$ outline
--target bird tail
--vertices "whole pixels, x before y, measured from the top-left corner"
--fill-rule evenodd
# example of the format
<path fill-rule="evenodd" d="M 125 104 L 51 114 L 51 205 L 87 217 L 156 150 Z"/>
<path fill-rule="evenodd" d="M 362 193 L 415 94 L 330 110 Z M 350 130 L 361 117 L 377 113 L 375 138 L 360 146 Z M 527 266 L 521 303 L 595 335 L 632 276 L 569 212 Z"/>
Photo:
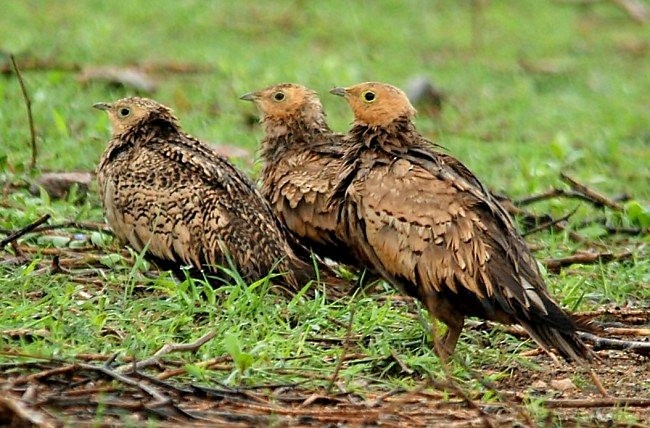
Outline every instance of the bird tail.
<path fill-rule="evenodd" d="M 525 321 L 520 321 L 522 326 L 531 337 L 546 351 L 550 353 L 550 348 L 555 348 L 566 360 L 581 363 L 594 360 L 596 356 L 592 350 L 588 348 L 578 336 L 577 331 L 583 329 L 576 325 L 577 329 L 560 329 L 549 324 L 543 323 L 533 323 Z"/>

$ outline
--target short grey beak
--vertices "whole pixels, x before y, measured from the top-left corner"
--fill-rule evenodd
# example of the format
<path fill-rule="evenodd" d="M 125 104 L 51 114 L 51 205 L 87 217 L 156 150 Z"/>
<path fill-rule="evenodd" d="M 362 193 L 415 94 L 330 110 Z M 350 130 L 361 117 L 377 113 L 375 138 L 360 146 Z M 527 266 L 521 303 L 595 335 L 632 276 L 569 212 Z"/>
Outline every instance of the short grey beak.
<path fill-rule="evenodd" d="M 252 101 L 254 101 L 259 98 L 257 94 L 253 92 L 250 92 L 245 94 L 240 97 L 241 100 Z"/>
<path fill-rule="evenodd" d="M 109 103 L 99 102 L 101 103 L 97 103 L 93 104 L 93 107 L 100 110 L 107 110 L 111 108 L 111 104 Z"/>
<path fill-rule="evenodd" d="M 347 91 L 346 88 L 340 87 L 336 87 L 332 89 L 329 92 L 334 95 L 341 96 L 345 97 L 347 95 Z"/>

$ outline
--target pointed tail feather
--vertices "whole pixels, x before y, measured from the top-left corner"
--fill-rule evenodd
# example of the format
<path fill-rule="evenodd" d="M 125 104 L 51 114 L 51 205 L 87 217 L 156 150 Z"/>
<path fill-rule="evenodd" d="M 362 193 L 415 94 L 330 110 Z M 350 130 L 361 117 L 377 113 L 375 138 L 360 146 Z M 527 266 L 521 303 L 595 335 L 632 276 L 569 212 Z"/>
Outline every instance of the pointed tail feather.
<path fill-rule="evenodd" d="M 586 346 L 578 336 L 576 331 L 561 331 L 553 327 L 546 324 L 530 324 L 522 321 L 521 325 L 526 331 L 545 351 L 550 352 L 552 348 L 556 349 L 566 360 L 581 363 L 594 360 L 596 356 L 593 351 Z"/>

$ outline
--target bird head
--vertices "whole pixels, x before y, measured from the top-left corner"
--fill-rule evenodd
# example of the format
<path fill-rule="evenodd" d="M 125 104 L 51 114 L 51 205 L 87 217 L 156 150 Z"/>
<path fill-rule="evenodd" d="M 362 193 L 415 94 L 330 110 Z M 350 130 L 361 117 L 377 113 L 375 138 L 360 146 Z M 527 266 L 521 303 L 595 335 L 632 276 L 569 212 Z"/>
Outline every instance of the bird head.
<path fill-rule="evenodd" d="M 403 91 L 391 85 L 377 82 L 366 82 L 345 88 L 341 87 L 334 88 L 329 92 L 335 95 L 343 96 L 349 104 L 353 112 L 356 124 L 385 127 L 397 119 L 404 117 L 410 120 L 415 115 L 416 111 Z"/>
<path fill-rule="evenodd" d="M 105 103 L 103 102 L 94 104 L 93 107 L 107 112 L 111 123 L 114 135 L 119 135 L 141 124 L 154 120 L 168 122 L 173 125 L 177 125 L 177 120 L 171 109 L 150 99 L 137 97 L 130 97 L 121 99 L 111 103 Z"/>
<path fill-rule="evenodd" d="M 296 119 L 301 118 L 307 121 L 318 120 L 324 115 L 322 106 L 315 92 L 299 84 L 286 83 L 271 86 L 256 92 L 250 92 L 240 97 L 240 99 L 254 102 L 263 116 L 262 120 L 269 119 L 287 119 L 292 118 Z"/>

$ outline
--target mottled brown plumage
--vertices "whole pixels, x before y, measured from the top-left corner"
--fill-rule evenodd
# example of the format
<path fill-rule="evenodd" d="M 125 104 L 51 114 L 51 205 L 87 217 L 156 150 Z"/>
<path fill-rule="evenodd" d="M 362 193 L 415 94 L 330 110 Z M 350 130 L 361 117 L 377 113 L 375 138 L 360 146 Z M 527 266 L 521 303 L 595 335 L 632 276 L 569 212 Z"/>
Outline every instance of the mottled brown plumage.
<path fill-rule="evenodd" d="M 554 302 L 547 289 L 534 259 L 509 216 L 468 168 L 452 157 L 434 150 L 434 146 L 417 132 L 411 120 L 415 111 L 402 91 L 389 85 L 378 83 L 364 83 L 347 88 L 334 88 L 331 93 L 345 97 L 354 112 L 355 120 L 345 142 L 348 148 L 340 182 L 332 198 L 341 207 L 341 220 L 346 229 L 344 234 L 360 256 L 396 287 L 422 301 L 432 316 L 444 322 L 449 327 L 443 341 L 442 355 L 453 352 L 466 316 L 475 316 L 504 323 L 518 323 L 545 349 L 556 348 L 564 357 L 574 360 L 591 359 L 592 353 L 576 336 L 576 330 L 586 328 L 579 325 Z"/>
<path fill-rule="evenodd" d="M 112 138 L 100 161 L 97 172 L 102 200 L 108 222 L 118 238 L 139 251 L 146 251 L 146 255 L 162 268 L 171 270 L 183 277 L 182 266 L 189 266 L 192 276 L 209 275 L 217 285 L 225 275 L 216 266 L 229 266 L 229 258 L 246 281 L 255 281 L 274 271 L 283 273 L 282 283 L 296 292 L 314 276 L 311 264 L 299 258 L 288 243 L 288 233 L 274 215 L 270 207 L 246 176 L 204 143 L 183 132 L 176 118 L 170 109 L 152 100 L 134 97 L 110 103 L 98 103 L 95 107 L 107 111 L 113 128 Z"/>
<path fill-rule="evenodd" d="M 318 254 L 346 264 L 355 264 L 357 260 L 348 253 L 346 244 L 339 238 L 337 217 L 338 207 L 328 205 L 329 196 L 335 185 L 338 173 L 343 161 L 344 148 L 341 144 L 342 134 L 334 134 L 329 127 L 320 101 L 315 92 L 301 85 L 287 83 L 271 86 L 259 91 L 246 94 L 240 98 L 255 102 L 261 114 L 261 123 L 266 135 L 261 144 L 261 156 L 264 162 L 262 172 L 262 193 L 269 201 L 276 214 L 294 234 Z"/>

